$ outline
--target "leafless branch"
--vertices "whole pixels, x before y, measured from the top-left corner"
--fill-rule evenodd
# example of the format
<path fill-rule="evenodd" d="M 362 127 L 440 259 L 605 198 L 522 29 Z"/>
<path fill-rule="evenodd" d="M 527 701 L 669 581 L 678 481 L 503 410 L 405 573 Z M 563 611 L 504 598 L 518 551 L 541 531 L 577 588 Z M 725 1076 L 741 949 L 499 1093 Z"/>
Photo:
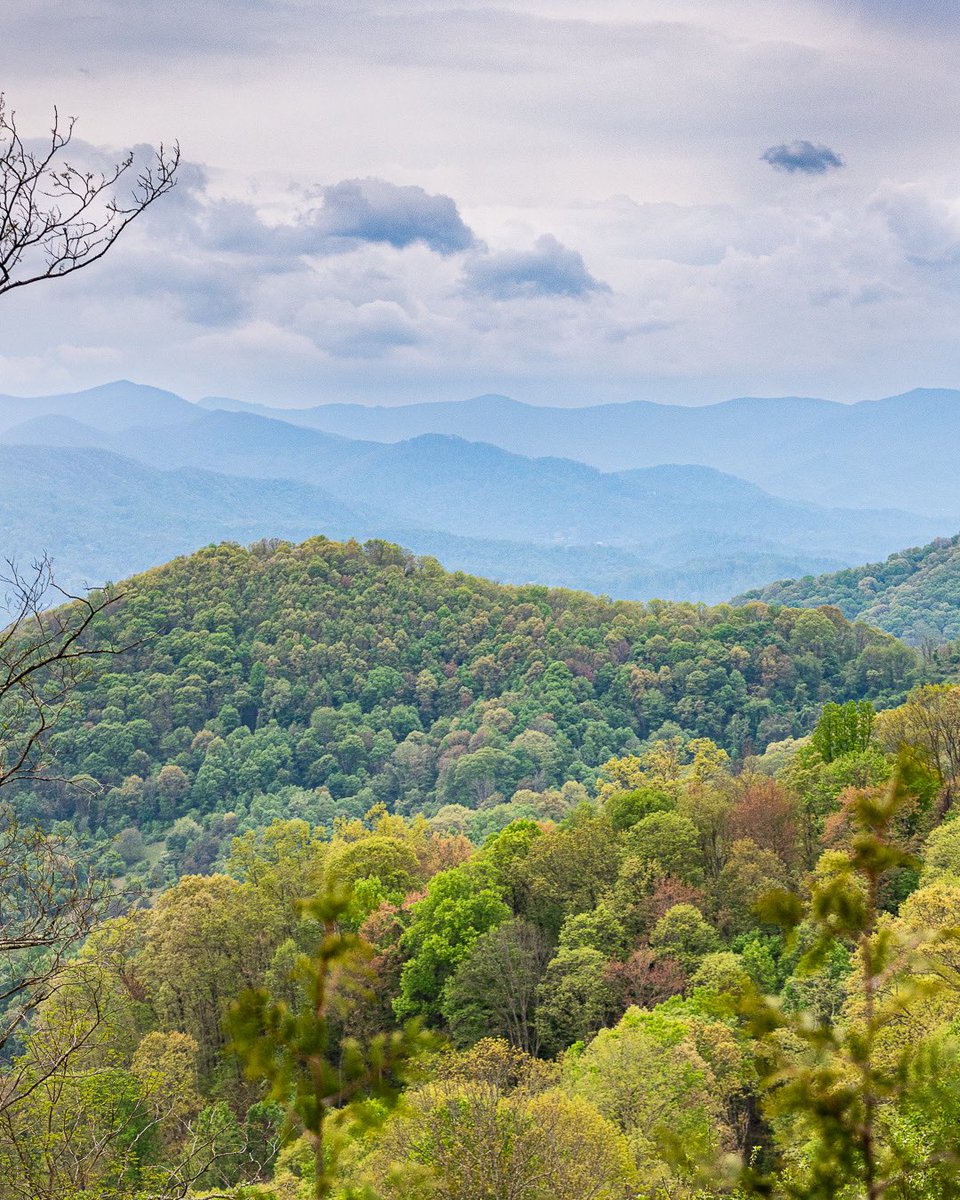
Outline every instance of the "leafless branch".
<path fill-rule="evenodd" d="M 101 259 L 126 227 L 175 185 L 181 152 L 177 142 L 170 151 L 161 144 L 150 165 L 137 166 L 132 152 L 102 172 L 77 167 L 63 157 L 73 137 L 76 119 L 62 117 L 55 107 L 49 135 L 41 150 L 32 150 L 19 133 L 15 113 L 8 109 L 0 92 L 0 294 L 44 280 L 66 276 Z M 126 176 L 131 185 L 125 195 L 119 183 Z"/>
<path fill-rule="evenodd" d="M 6 588 L 4 607 L 13 619 L 0 633 L 0 788 L 18 779 L 40 779 L 48 766 L 45 756 L 47 736 L 64 711 L 90 660 L 134 648 L 91 639 L 93 622 L 122 598 L 118 593 L 94 592 L 85 597 L 71 595 L 56 585 L 49 559 L 44 555 L 26 573 L 8 559 L 5 574 L 0 575 L 0 587 Z M 46 607 L 54 597 L 64 602 L 54 609 Z"/>
<path fill-rule="evenodd" d="M 10 560 L 0 579 L 6 613 L 13 619 L 0 633 L 0 789 L 16 781 L 48 778 L 47 737 L 68 704 L 90 660 L 127 649 L 94 637 L 93 623 L 120 599 L 106 592 L 74 597 L 56 585 L 49 560 L 44 556 L 24 573 Z M 11 1039 L 55 989 L 66 962 L 100 919 L 111 897 L 110 889 L 82 869 L 77 850 L 19 815 L 9 802 L 0 805 L 0 1054 L 9 1049 Z M 45 607 L 54 599 L 66 602 L 52 610 Z M 0 1099 L 0 1108 L 12 1094 L 8 1088 Z"/>

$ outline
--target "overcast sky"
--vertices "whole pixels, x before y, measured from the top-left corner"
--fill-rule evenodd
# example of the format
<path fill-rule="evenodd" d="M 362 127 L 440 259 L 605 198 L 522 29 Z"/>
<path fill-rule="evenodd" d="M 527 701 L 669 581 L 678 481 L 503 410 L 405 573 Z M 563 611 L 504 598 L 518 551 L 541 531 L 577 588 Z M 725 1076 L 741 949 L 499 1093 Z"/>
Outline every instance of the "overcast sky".
<path fill-rule="evenodd" d="M 128 232 L 107 259 L 70 279 L 0 297 L 0 393 L 65 391 L 124 376 L 197 397 L 212 393 L 285 404 L 347 399 L 386 403 L 502 392 L 533 402 L 581 403 L 639 398 L 698 403 L 744 394 L 804 394 L 852 401 L 923 386 L 960 386 L 960 20 L 955 0 L 561 0 L 341 2 L 332 0 L 22 0 L 4 10 L 0 82 L 24 132 L 41 134 L 53 104 L 79 117 L 78 135 L 99 153 L 179 138 L 185 162 L 178 189 Z"/>

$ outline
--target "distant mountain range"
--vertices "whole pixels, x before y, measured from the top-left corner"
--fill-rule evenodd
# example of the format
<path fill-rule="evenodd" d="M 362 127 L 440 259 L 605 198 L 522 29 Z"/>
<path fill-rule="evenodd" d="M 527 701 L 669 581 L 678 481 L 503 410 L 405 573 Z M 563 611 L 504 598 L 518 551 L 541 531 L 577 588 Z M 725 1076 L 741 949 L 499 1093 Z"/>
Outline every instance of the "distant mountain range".
<path fill-rule="evenodd" d="M 843 408 L 820 401 L 736 401 L 706 409 L 671 409 L 655 405 L 612 405 L 580 410 L 536 409 L 494 396 L 454 405 L 423 405 L 391 410 L 332 405 L 310 410 L 251 410 L 235 402 L 193 404 L 169 392 L 120 382 L 70 395 L 26 399 L 0 395 L 0 551 L 24 556 L 48 549 L 69 586 L 120 577 L 217 539 L 247 542 L 263 537 L 386 537 L 459 568 L 509 581 L 567 585 L 626 598 L 686 598 L 714 601 L 782 576 L 827 572 L 951 530 L 942 517 L 895 507 L 870 508 L 859 494 L 847 495 L 843 506 L 785 498 L 711 464 L 663 461 L 606 472 L 583 461 L 605 427 L 609 458 L 656 456 L 654 435 L 631 447 L 625 428 L 651 412 L 664 430 L 669 422 L 718 421 L 716 410 L 755 411 L 759 427 L 771 427 L 763 405 L 806 413 Z M 565 438 L 573 448 L 568 457 L 529 456 L 492 443 L 540 436 L 550 450 Z M 705 454 L 709 440 L 702 429 L 669 445 L 673 460 Z M 575 455 L 573 431 L 592 413 L 598 424 Z M 436 425 L 460 423 L 460 432 L 422 432 L 432 409 Z M 322 430 L 293 420 L 319 421 L 324 414 L 342 429 Z M 609 421 L 617 412 L 629 419 L 618 434 Z M 366 421 L 380 440 L 354 436 Z M 795 438 L 813 427 L 805 418 L 794 423 Z M 407 423 L 412 436 L 390 441 Z"/>
<path fill-rule="evenodd" d="M 960 639 L 960 536 L 937 539 L 929 545 L 897 552 L 885 560 L 834 573 L 777 582 L 738 597 L 735 603 L 757 600 L 796 607 L 836 606 L 850 619 L 858 619 L 892 633 L 914 644 L 935 644 Z"/>
<path fill-rule="evenodd" d="M 347 404 L 327 404 L 305 409 L 277 409 L 218 398 L 200 401 L 206 407 L 254 412 L 343 436 L 389 442 L 435 432 L 488 442 L 518 454 L 572 458 L 608 472 L 667 463 L 694 463 L 734 474 L 784 498 L 845 507 L 892 507 L 960 521 L 960 472 L 956 472 L 950 447 L 960 444 L 960 390 L 918 389 L 901 395 L 849 405 L 804 397 L 740 398 L 696 408 L 636 401 L 577 408 L 530 406 L 503 396 L 487 395 L 459 402 L 418 404 L 387 408 Z"/>

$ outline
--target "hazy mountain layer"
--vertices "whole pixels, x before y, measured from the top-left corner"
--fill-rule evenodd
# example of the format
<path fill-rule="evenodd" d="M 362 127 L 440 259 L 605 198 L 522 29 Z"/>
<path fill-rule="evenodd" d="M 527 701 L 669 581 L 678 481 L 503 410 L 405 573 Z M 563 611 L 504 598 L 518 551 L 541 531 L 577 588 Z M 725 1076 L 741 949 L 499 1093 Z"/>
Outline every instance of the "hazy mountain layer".
<path fill-rule="evenodd" d="M 698 463 L 738 475 L 782 496 L 830 505 L 902 508 L 960 519 L 960 478 L 944 448 L 960 442 L 960 391 L 919 389 L 900 396 L 848 405 L 810 398 L 740 398 L 699 408 L 636 402 L 570 409 L 526 405 L 502 396 L 483 396 L 461 402 L 420 404 L 393 408 L 330 404 L 307 409 L 277 410 L 215 398 L 202 402 L 211 407 L 232 407 L 265 413 L 320 430 L 360 438 L 395 441 L 427 433 L 443 433 L 489 442 L 520 454 L 571 457 L 608 471 L 673 462 Z"/>
<path fill-rule="evenodd" d="M 197 470 L 159 471 L 103 450 L 21 446 L 0 446 L 0 543 L 4 556 L 26 559 L 45 551 L 53 557 L 59 582 L 72 589 L 101 584 L 147 568 L 212 541 L 233 540 L 245 543 L 267 536 L 306 537 L 320 530 L 350 532 L 361 523 L 354 513 L 317 489 L 280 480 L 265 481 L 235 478 Z"/>
<path fill-rule="evenodd" d="M 27 401 L 0 397 L 0 442 L 7 444 L 0 508 L 6 552 L 29 556 L 44 548 L 54 553 L 69 585 L 122 575 L 216 540 L 252 541 L 262 537 L 388 537 L 452 565 L 508 581 L 573 586 L 626 598 L 666 597 L 716 600 L 783 576 L 834 570 L 943 533 L 942 522 L 900 510 L 831 507 L 786 500 L 711 466 L 661 465 L 608 473 L 569 458 L 530 457 L 452 435 L 426 434 L 391 443 L 354 439 L 247 412 L 209 411 L 168 393 L 117 383 L 83 393 Z M 509 402 L 508 407 L 529 416 L 537 411 Z"/>
<path fill-rule="evenodd" d="M 744 544 L 764 544 L 848 562 L 884 553 L 911 540 L 927 539 L 942 531 L 939 522 L 904 512 L 834 509 L 782 500 L 749 483 L 705 467 L 668 465 L 608 474 L 570 459 L 532 458 L 450 436 L 426 435 L 395 444 L 357 441 L 246 413 L 204 412 L 188 405 L 192 419 L 164 426 L 161 438 L 154 427 L 129 427 L 100 434 L 71 420 L 55 423 L 37 418 L 5 432 L 1 440 L 101 446 L 158 468 L 197 467 L 234 475 L 291 479 L 318 487 L 349 505 L 406 525 L 442 530 L 464 537 L 566 545 L 597 544 L 638 547 L 676 536 L 734 535 Z"/>
<path fill-rule="evenodd" d="M 104 450 L 35 446 L 0 446 L 0 540 L 5 556 L 28 559 L 45 550 L 54 558 L 59 582 L 73 590 L 121 577 L 216 541 L 229 540 L 245 543 L 274 536 L 297 540 L 320 533 L 336 538 L 388 536 L 419 553 L 435 555 L 451 568 L 485 573 L 509 583 L 537 582 L 597 590 L 613 596 L 722 599 L 761 580 L 798 571 L 831 569 L 840 563 L 775 545 L 756 546 L 748 538 L 663 538 L 645 550 L 589 545 L 554 546 L 465 537 L 391 521 L 387 516 L 349 508 L 321 489 L 293 481 L 226 476 L 191 468 L 161 471 Z"/>
<path fill-rule="evenodd" d="M 0 431 L 30 420 L 50 414 L 58 414 L 100 430 L 110 432 L 135 426 L 164 426 L 188 420 L 196 415 L 196 406 L 172 393 L 155 388 L 123 381 L 118 381 L 76 393 L 39 397 L 17 397 L 0 395 Z"/>

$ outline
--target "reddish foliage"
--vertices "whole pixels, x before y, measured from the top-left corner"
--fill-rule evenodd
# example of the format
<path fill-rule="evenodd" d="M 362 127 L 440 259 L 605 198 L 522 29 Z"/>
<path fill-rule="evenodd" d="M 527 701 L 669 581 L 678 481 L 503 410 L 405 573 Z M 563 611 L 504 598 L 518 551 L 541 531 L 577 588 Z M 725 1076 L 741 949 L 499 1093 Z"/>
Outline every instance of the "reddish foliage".
<path fill-rule="evenodd" d="M 751 775 L 735 781 L 734 805 L 729 814 L 727 824 L 731 840 L 749 838 L 762 848 L 773 851 L 789 867 L 794 867 L 798 854 L 798 843 L 795 819 L 795 803 L 783 787 L 774 779 L 759 775 Z"/>
<path fill-rule="evenodd" d="M 463 834 L 454 834 L 448 835 L 434 834 L 422 844 L 417 846 L 416 850 L 420 866 L 427 879 L 431 878 L 440 871 L 455 867 L 467 860 L 475 850 L 472 844 Z"/>
<path fill-rule="evenodd" d="M 649 1009 L 683 991 L 686 984 L 686 975 L 677 962 L 670 958 L 659 958 L 644 942 L 630 954 L 626 962 L 612 961 L 607 965 L 604 978 L 612 993 L 620 1015 L 633 1005 Z"/>
<path fill-rule="evenodd" d="M 703 908 L 703 894 L 701 890 L 691 886 L 673 876 L 665 876 L 659 882 L 644 904 L 645 923 L 651 928 L 670 909 L 679 904 L 691 904 L 697 907 Z"/>

